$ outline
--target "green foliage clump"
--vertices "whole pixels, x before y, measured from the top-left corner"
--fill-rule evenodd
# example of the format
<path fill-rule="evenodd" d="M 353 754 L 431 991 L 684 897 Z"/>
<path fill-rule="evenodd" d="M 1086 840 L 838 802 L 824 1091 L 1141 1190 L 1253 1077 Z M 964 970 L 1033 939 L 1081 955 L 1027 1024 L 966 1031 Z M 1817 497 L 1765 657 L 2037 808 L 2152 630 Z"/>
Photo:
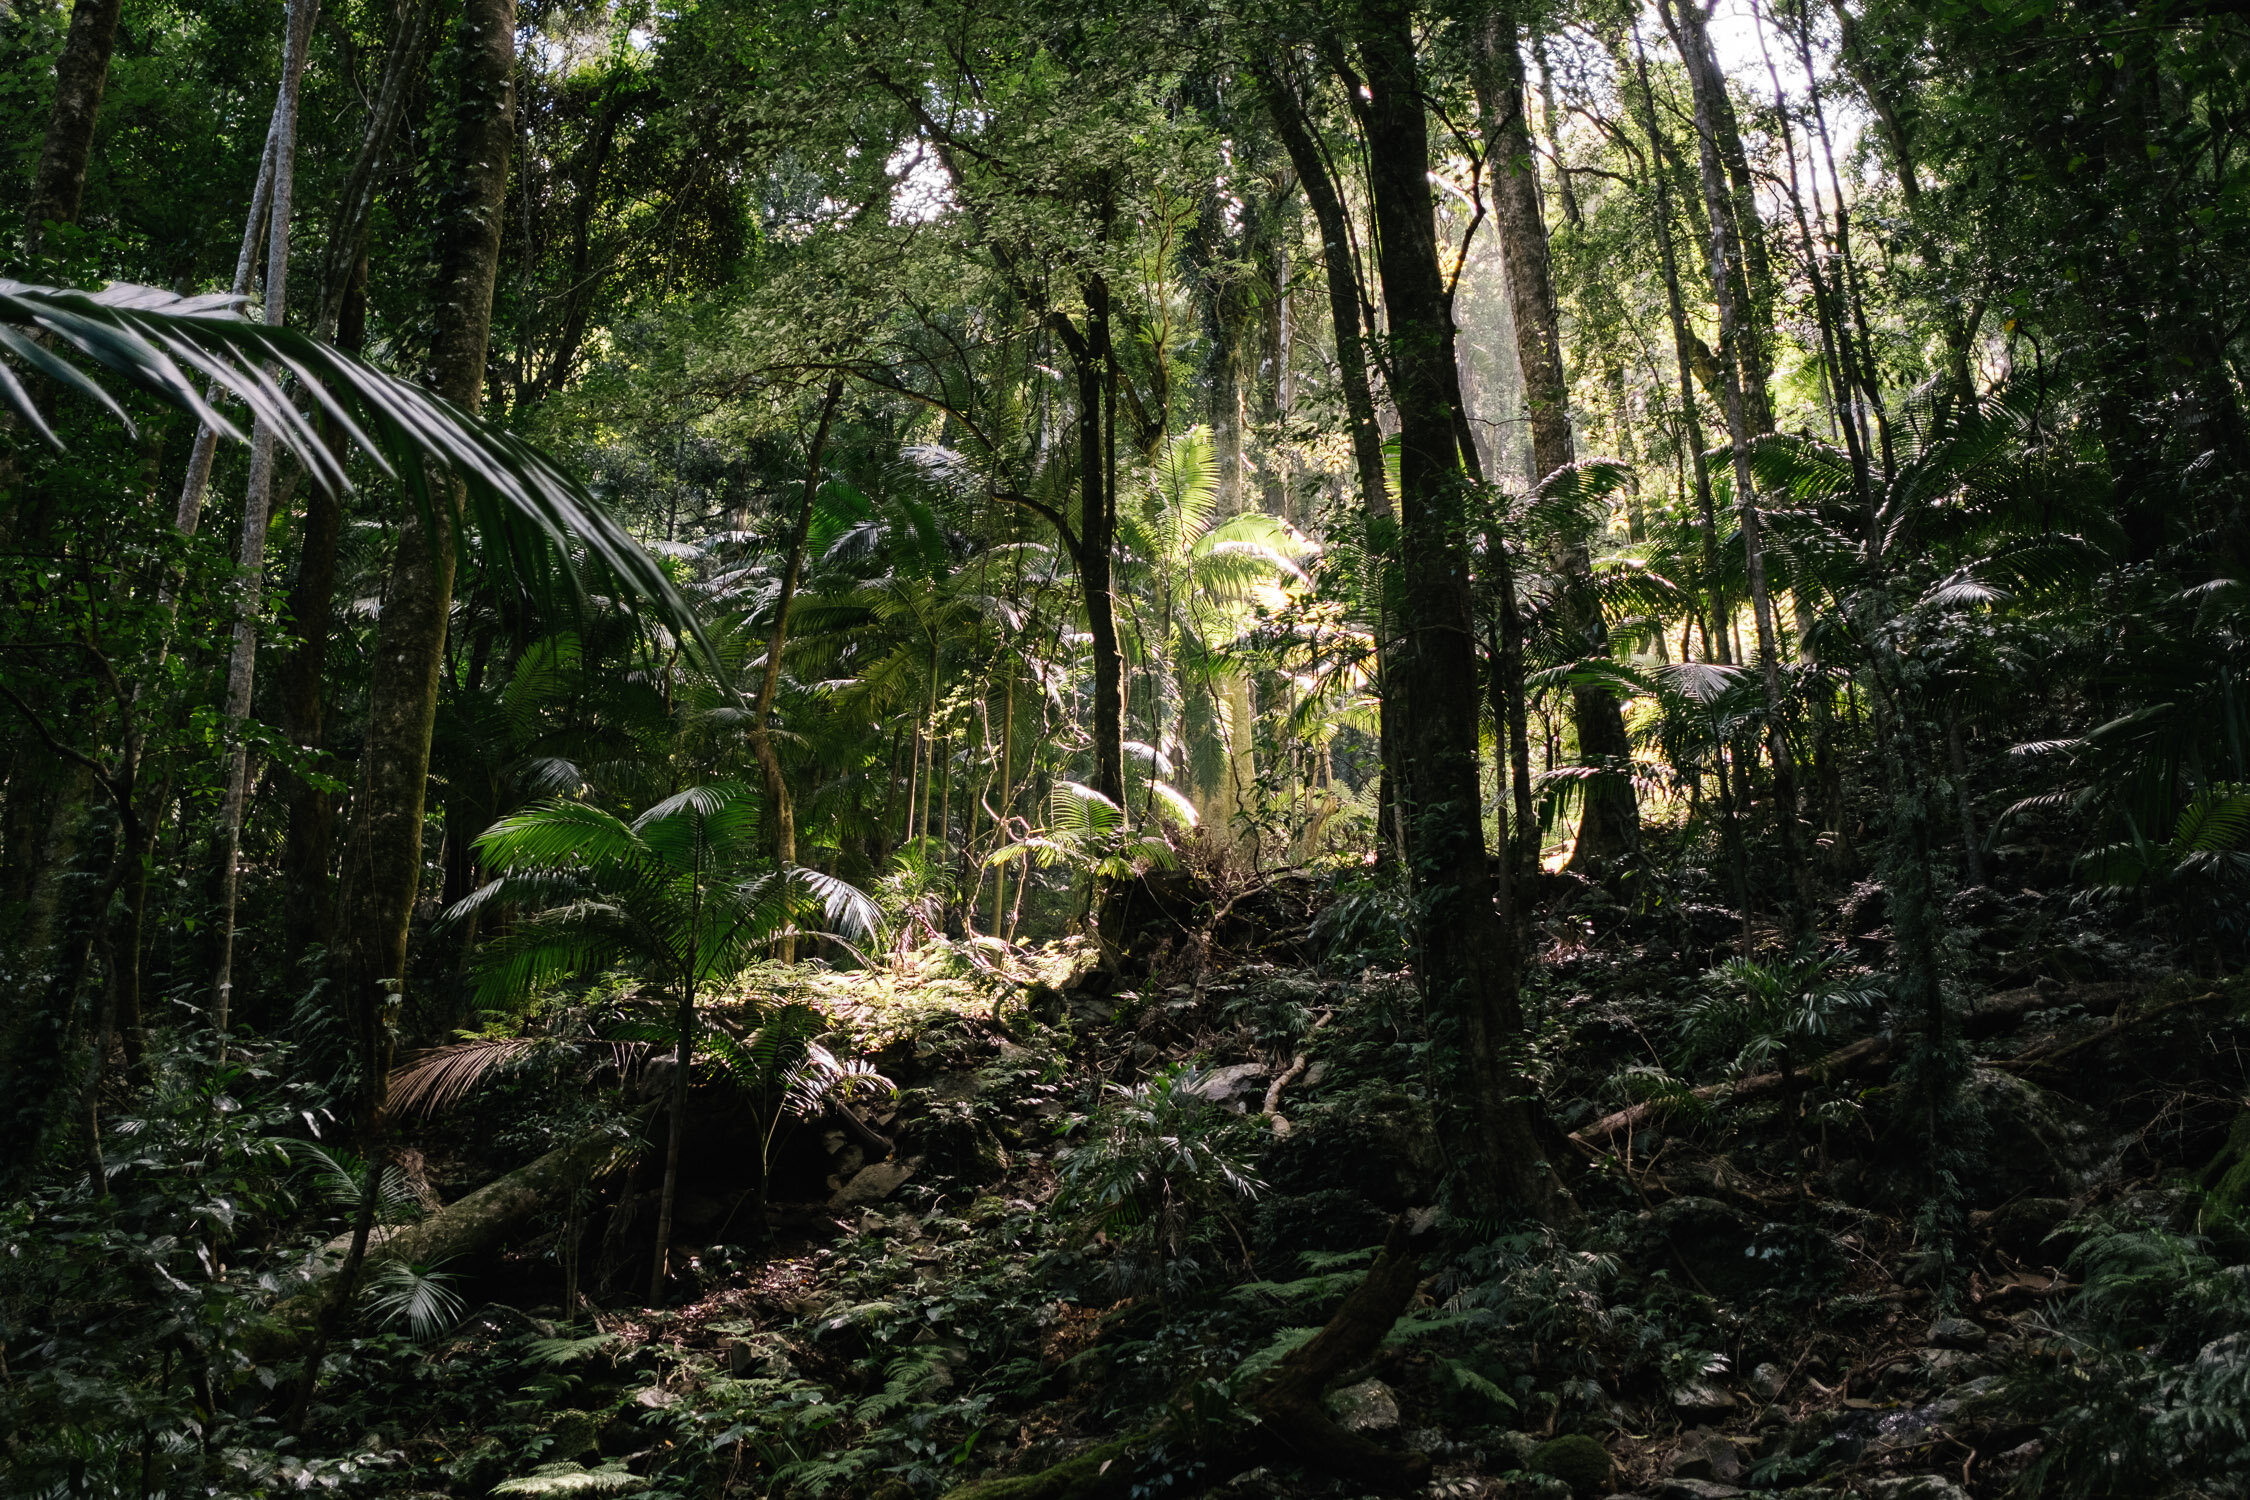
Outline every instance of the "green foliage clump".
<path fill-rule="evenodd" d="M 1534 1472 L 1560 1479 L 1569 1485 L 1574 1496 L 1583 1497 L 1604 1493 L 1609 1488 L 1613 1467 L 1609 1453 L 1593 1438 L 1580 1434 L 1570 1434 L 1541 1443 L 1532 1453 L 1529 1466 Z"/>
<path fill-rule="evenodd" d="M 2250 1266 L 2221 1264 L 2206 1240 L 2142 1222 L 2095 1223 L 2070 1258 L 2069 1267 L 2083 1279 L 2061 1328 L 2072 1362 L 2060 1370 L 2036 1368 L 2013 1385 L 2007 1399 L 2031 1409 L 2050 1411 L 2047 1451 L 2029 1477 L 2038 1493 L 2062 1496 L 2171 1492 L 2206 1481 L 2224 1484 L 2250 1467 Z"/>
<path fill-rule="evenodd" d="M 1107 1099 L 1093 1115 L 1069 1122 L 1087 1127 L 1088 1139 L 1062 1156 L 1056 1206 L 1121 1247 L 1112 1274 L 1134 1285 L 1177 1285 L 1200 1269 L 1191 1253 L 1229 1202 L 1255 1196 L 1265 1186 L 1250 1170 L 1253 1136 L 1240 1120 L 1213 1105 L 1198 1092 L 1200 1076 L 1190 1068 L 1163 1071 L 1141 1085 L 1107 1085 Z"/>

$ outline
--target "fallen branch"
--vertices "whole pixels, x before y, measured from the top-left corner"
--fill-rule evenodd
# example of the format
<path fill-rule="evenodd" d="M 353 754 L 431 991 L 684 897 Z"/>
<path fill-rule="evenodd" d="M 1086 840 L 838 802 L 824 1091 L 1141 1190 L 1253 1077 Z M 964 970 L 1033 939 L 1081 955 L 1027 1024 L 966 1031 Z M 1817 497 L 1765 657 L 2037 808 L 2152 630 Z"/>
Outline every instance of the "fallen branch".
<path fill-rule="evenodd" d="M 1896 1040 L 1890 1035 L 1863 1038 L 1827 1054 L 1792 1076 L 1804 1084 L 1821 1084 L 1869 1070 L 1888 1060 Z M 1677 1101 L 1673 1098 L 1646 1100 L 1601 1118 L 1570 1136 L 1574 1143 L 1598 1152 L 1599 1143 L 1621 1131 L 1637 1128 L 1641 1123 Z M 1756 1096 L 1779 1090 L 1785 1082 L 1784 1074 L 1773 1072 L 1705 1086 L 1690 1091 L 1692 1097 L 1715 1102 Z"/>
<path fill-rule="evenodd" d="M 2203 1005 L 2226 998 L 2221 991 L 2213 991 L 2202 995 L 2162 1004 L 2129 1016 L 2118 1016 L 2108 1024 L 2085 1036 L 2066 1042 L 2058 1038 L 2031 1048 L 2013 1058 L 1995 1059 L 1988 1065 L 2002 1069 L 2016 1069 L 2051 1066 L 2087 1047 L 2109 1041 L 2148 1022 L 2178 1011 Z"/>
<path fill-rule="evenodd" d="M 1305 1053 L 1297 1053 L 1284 1072 L 1274 1079 L 1266 1092 L 1261 1113 L 1271 1124 L 1272 1133 L 1277 1137 L 1286 1135 L 1291 1128 L 1289 1121 L 1277 1113 L 1283 1090 L 1307 1071 L 1310 1061 Z M 1316 1032 L 1327 1024 L 1333 1017 L 1333 1011 L 1324 1011 L 1314 1022 L 1310 1030 Z"/>
<path fill-rule="evenodd" d="M 1308 1058 L 1300 1053 L 1295 1056 L 1286 1070 L 1275 1078 L 1266 1092 L 1261 1113 L 1270 1123 L 1273 1135 L 1286 1135 L 1291 1127 L 1288 1121 L 1278 1113 L 1278 1106 L 1284 1089 L 1299 1078 L 1308 1068 Z"/>

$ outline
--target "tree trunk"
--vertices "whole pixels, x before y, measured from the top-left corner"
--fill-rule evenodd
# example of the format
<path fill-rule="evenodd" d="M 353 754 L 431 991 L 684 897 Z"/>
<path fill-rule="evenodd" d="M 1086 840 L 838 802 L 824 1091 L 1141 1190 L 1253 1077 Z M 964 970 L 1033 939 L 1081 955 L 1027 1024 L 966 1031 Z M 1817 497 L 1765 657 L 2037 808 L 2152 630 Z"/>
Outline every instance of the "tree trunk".
<path fill-rule="evenodd" d="M 302 518 L 296 574 L 286 606 L 298 640 L 280 670 L 276 684 L 283 730 L 301 751 L 316 755 L 325 747 L 325 655 L 332 622 L 343 514 L 341 496 L 313 485 Z M 336 810 L 334 795 L 287 770 L 281 776 L 287 819 L 282 857 L 284 951 L 292 962 L 333 941 L 334 909 L 332 874 Z M 338 309 L 337 343 L 346 352 L 358 353 L 364 344 L 367 265 L 362 257 Z M 322 434 L 333 445 L 343 442 L 341 430 L 329 423 Z"/>
<path fill-rule="evenodd" d="M 574 1191 L 617 1152 L 621 1141 L 607 1130 L 597 1130 L 580 1137 L 411 1224 L 376 1230 L 363 1255 L 368 1267 L 393 1262 L 424 1265 L 445 1261 L 472 1261 L 505 1245 L 511 1235 Z M 246 1331 L 245 1347 L 260 1362 L 273 1363 L 301 1347 L 324 1300 L 336 1294 L 344 1258 L 315 1260 L 311 1288 L 275 1306 L 266 1320 Z"/>
<path fill-rule="evenodd" d="M 691 982 L 685 991 L 676 1021 L 676 1055 L 672 1082 L 664 1166 L 648 1296 L 650 1306 L 662 1306 L 668 1274 L 668 1258 L 676 1205 L 679 1167 L 682 1154 L 696 1024 L 694 994 Z"/>
<path fill-rule="evenodd" d="M 750 740 L 759 765 L 766 798 L 772 853 L 777 869 L 785 871 L 797 862 L 793 804 L 768 727 L 768 718 L 778 685 L 790 611 L 800 577 L 829 431 L 842 391 L 841 375 L 829 381 L 811 443 L 801 506 L 792 531 L 783 578 L 768 639 L 765 667 L 752 715 Z M 783 963 L 795 962 L 795 935 L 785 933 L 776 946 L 776 955 Z"/>
<path fill-rule="evenodd" d="M 1396 508 L 1389 487 L 1369 368 L 1362 308 L 1365 303 L 1349 218 L 1329 159 L 1314 135 L 1293 78 L 1261 68 L 1258 73 L 1274 122 L 1304 191 L 1320 234 L 1340 385 L 1345 400 L 1373 579 L 1368 580 L 1378 601 L 1375 650 L 1382 774 L 1378 812 L 1378 859 L 1404 853 L 1403 820 L 1394 815 L 1404 775 L 1402 765 L 1404 683 L 1394 667 L 1397 614 L 1389 559 L 1396 551 Z"/>
<path fill-rule="evenodd" d="M 122 8 L 122 0 L 76 0 L 62 51 L 56 61 L 56 90 L 49 123 L 24 216 L 26 240 L 36 252 L 47 222 L 75 224 L 79 218 L 86 176 Z"/>
<path fill-rule="evenodd" d="M 1735 210 L 1721 166 L 1713 88 L 1699 81 L 1694 88 L 1695 116 L 1700 143 L 1702 187 L 1709 219 L 1711 277 L 1722 337 L 1722 366 L 1737 508 L 1756 627 L 1760 669 L 1765 693 L 1767 742 L 1774 769 L 1775 815 L 1783 853 L 1800 892 L 1795 918 L 1801 924 L 1811 920 L 1809 880 L 1799 846 L 1793 758 L 1784 727 L 1785 694 L 1782 686 L 1774 610 L 1766 578 L 1762 529 L 1750 461 L 1750 446 L 1756 430 L 1744 378 L 1748 362 L 1735 356 L 1751 347 L 1738 291 L 1745 284 Z M 1677 37 L 1702 38 L 1697 0 L 1661 0 L 1666 21 Z M 1675 15 L 1692 18 L 1684 26 L 1674 21 Z M 1691 64 L 1691 81 L 1703 77 Z M 1699 50 L 1683 42 L 1683 54 Z M 1701 50 L 1708 54 L 1708 38 L 1701 39 Z"/>
<path fill-rule="evenodd" d="M 464 495 L 460 481 L 448 477 L 433 486 L 428 510 L 411 515 L 402 527 L 380 614 L 363 750 L 345 856 L 338 977 L 374 1097 L 368 1101 L 359 1128 L 370 1131 L 388 1056 L 384 1014 L 388 996 L 403 979 L 408 930 L 422 866 L 422 828 L 432 730 L 455 571 L 456 537 Z M 473 414 L 481 404 L 514 121 L 513 74 L 516 8 L 513 0 L 466 0 L 459 31 L 460 82 L 453 148 L 455 190 L 441 245 L 431 383 L 439 393 Z"/>
<path fill-rule="evenodd" d="M 1079 388 L 1081 520 L 1076 558 L 1088 620 L 1095 679 L 1093 693 L 1094 789 L 1123 809 L 1126 805 L 1123 771 L 1124 669 L 1116 622 L 1113 582 L 1116 509 L 1113 481 L 1114 411 L 1105 423 L 1105 369 L 1111 358 L 1109 292 L 1104 278 L 1095 273 L 1084 280 L 1089 322 L 1084 335 L 1071 341 Z M 1113 381 L 1106 392 L 1112 406 L 1116 395 Z"/>
<path fill-rule="evenodd" d="M 275 434 L 261 421 L 253 426 L 249 472 L 237 553 L 238 596 L 224 702 L 225 719 L 232 741 L 227 758 L 219 836 L 220 882 L 216 969 L 212 1003 L 213 1028 L 224 1037 L 230 1020 L 241 835 L 248 779 L 248 745 L 243 735 L 250 714 L 264 592 L 264 562 L 275 475 Z M 319 0 L 290 0 L 287 14 L 284 68 L 273 123 L 274 169 L 264 288 L 264 322 L 277 327 L 285 323 L 298 102 Z"/>
<path fill-rule="evenodd" d="M 1717 181 L 1704 183 L 1707 206 L 1715 217 L 1723 210 L 1733 232 L 1735 253 L 1729 258 L 1729 274 L 1735 278 L 1737 317 L 1732 331 L 1722 330 L 1722 342 L 1738 366 L 1746 409 L 1754 434 L 1773 430 L 1773 412 L 1770 394 L 1773 276 L 1758 219 L 1754 187 L 1726 79 L 1709 38 L 1703 0 L 1667 0 L 1660 8 L 1689 78 L 1698 130 L 1706 150 L 1713 154 Z"/>
<path fill-rule="evenodd" d="M 1379 265 L 1391 337 L 1393 398 L 1400 420 L 1400 487 L 1408 645 L 1402 666 L 1409 683 L 1408 762 L 1414 873 L 1421 907 L 1418 968 L 1432 1011 L 1462 1026 L 1475 1131 L 1475 1192 L 1488 1209 L 1508 1203 L 1543 1219 L 1561 1219 L 1573 1209 L 1541 1142 L 1529 1089 L 1514 1060 L 1523 1038 L 1517 963 L 1504 884 L 1496 893 L 1482 838 L 1478 762 L 1478 716 L 1465 523 L 1466 493 L 1452 407 L 1451 340 L 1428 181 L 1429 147 L 1409 8 L 1400 0 L 1370 0 L 1359 16 L 1360 53 L 1372 96 L 1366 116 L 1368 171 L 1380 241 Z"/>
<path fill-rule="evenodd" d="M 1671 202 L 1662 134 L 1648 77 L 1646 58 L 1635 26 L 1633 64 L 1639 86 L 1639 102 L 1650 147 L 1650 174 L 1654 189 L 1656 236 L 1675 351 L 1684 441 L 1691 457 L 1708 606 L 1714 613 L 1721 607 L 1717 592 L 1720 563 L 1715 507 L 1706 458 L 1707 446 L 1695 394 L 1693 335 L 1688 324 L 1672 230 Z M 1731 662 L 1723 633 L 1706 631 L 1717 662 Z"/>
<path fill-rule="evenodd" d="M 1540 204 L 1536 160 L 1525 114 L 1525 83 L 1513 7 L 1504 3 L 1489 6 L 1471 30 L 1472 80 L 1478 99 L 1530 425 L 1535 468 L 1542 480 L 1573 462 L 1575 454 L 1548 235 Z M 1638 807 L 1628 772 L 1631 753 L 1617 696 L 1598 686 L 1573 687 L 1573 710 L 1582 764 L 1605 771 L 1584 786 L 1584 806 L 1571 867 L 1587 870 L 1638 847 Z M 1587 540 L 1575 535 L 1560 545 L 1553 559 L 1574 656 L 1601 657 L 1610 653 L 1606 623 L 1592 585 Z"/>

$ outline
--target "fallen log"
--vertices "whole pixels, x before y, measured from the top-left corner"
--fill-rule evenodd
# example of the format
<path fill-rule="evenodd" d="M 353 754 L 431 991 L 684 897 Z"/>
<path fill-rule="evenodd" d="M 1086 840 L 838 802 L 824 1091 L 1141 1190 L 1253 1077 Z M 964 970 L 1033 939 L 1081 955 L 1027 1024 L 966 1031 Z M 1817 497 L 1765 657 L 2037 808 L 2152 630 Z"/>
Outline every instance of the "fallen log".
<path fill-rule="evenodd" d="M 2010 1070 L 2054 1067 L 2064 1059 L 2092 1046 L 2107 1042 L 2146 1023 L 2176 1012 L 2224 1000 L 2225 992 L 2213 991 L 2208 993 L 2157 1005 L 2129 1015 L 2118 1015 L 2103 1027 L 2073 1040 L 2053 1038 L 2014 1057 L 1993 1060 L 1989 1066 Z"/>
<path fill-rule="evenodd" d="M 1963 1037 L 1978 1041 L 2010 1031 L 2035 1011 L 2073 1004 L 2092 1014 L 2109 1014 L 2144 989 L 2130 982 L 2077 984 L 2050 991 L 2030 987 L 1988 995 L 1958 1017 Z M 1804 1083 L 1819 1084 L 1873 1070 L 1891 1059 L 1899 1036 L 1920 1031 L 1920 1018 L 1909 1018 L 1894 1032 L 1862 1039 L 1824 1055 L 1793 1076 Z M 1598 1155 L 1602 1143 L 1620 1131 L 1632 1129 L 1676 1102 L 1670 1098 L 1644 1101 L 1609 1114 L 1572 1134 L 1573 1143 Z M 1694 1088 L 1690 1097 L 1712 1102 L 1753 1097 L 1777 1091 L 1789 1080 L 1776 1071 Z M 2034 1059 L 2033 1053 L 1997 1066 L 2020 1066 Z"/>
<path fill-rule="evenodd" d="M 1823 1056 L 1791 1076 L 1805 1084 L 1820 1084 L 1873 1069 L 1888 1060 L 1896 1041 L 1893 1035 L 1881 1035 L 1858 1040 Z M 1580 1147 L 1599 1152 L 1603 1141 L 1621 1131 L 1637 1128 L 1641 1123 L 1676 1102 L 1670 1098 L 1643 1101 L 1605 1116 L 1572 1134 L 1571 1140 Z M 1779 1090 L 1785 1082 L 1784 1075 L 1774 1072 L 1703 1086 L 1690 1091 L 1692 1097 L 1713 1102 L 1757 1096 Z"/>
<path fill-rule="evenodd" d="M 597 1131 L 567 1144 L 415 1222 L 378 1229 L 370 1236 L 365 1254 L 366 1267 L 397 1261 L 418 1266 L 478 1257 L 501 1248 L 523 1223 L 563 1199 L 606 1163 L 624 1142 L 610 1131 Z M 309 1268 L 309 1284 L 271 1308 L 266 1318 L 246 1335 L 246 1343 L 261 1360 L 284 1357 L 310 1335 L 346 1261 L 340 1251 L 349 1238 L 325 1248 Z"/>
<path fill-rule="evenodd" d="M 1321 1403 L 1328 1386 L 1371 1358 L 1411 1301 L 1419 1280 L 1419 1255 L 1409 1248 L 1405 1220 L 1397 1219 L 1373 1267 L 1314 1338 L 1278 1362 L 1242 1403 L 1255 1420 L 1223 1431 L 1171 1417 L 1143 1431 L 1099 1444 L 1036 1473 L 988 1478 L 949 1491 L 943 1500 L 1117 1500 L 1149 1485 L 1148 1463 L 1159 1460 L 1169 1468 L 1192 1462 L 1224 1477 L 1227 1463 L 1275 1462 L 1299 1466 L 1317 1475 L 1349 1478 L 1383 1491 L 1419 1489 L 1430 1477 L 1428 1456 L 1387 1450 L 1336 1424 Z"/>

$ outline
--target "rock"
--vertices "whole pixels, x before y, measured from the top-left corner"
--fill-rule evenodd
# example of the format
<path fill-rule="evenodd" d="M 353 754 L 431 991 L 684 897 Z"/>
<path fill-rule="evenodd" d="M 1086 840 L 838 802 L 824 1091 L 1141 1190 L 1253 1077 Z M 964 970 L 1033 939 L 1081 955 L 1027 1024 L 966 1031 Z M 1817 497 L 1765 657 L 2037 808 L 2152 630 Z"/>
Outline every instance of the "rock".
<path fill-rule="evenodd" d="M 830 1212 L 841 1212 L 886 1199 L 911 1177 L 920 1164 L 919 1158 L 902 1161 L 893 1159 L 868 1165 L 862 1168 L 834 1194 L 829 1203 Z"/>
<path fill-rule="evenodd" d="M 1705 1430 L 1690 1431 L 1683 1447 L 1674 1455 L 1670 1467 L 1671 1477 L 1706 1479 L 1732 1484 L 1742 1477 L 1744 1466 L 1741 1451 L 1724 1438 Z"/>
<path fill-rule="evenodd" d="M 1776 1365 L 1770 1362 L 1762 1362 L 1752 1370 L 1749 1380 L 1752 1389 L 1769 1401 L 1778 1398 L 1786 1386 L 1786 1374 Z"/>
<path fill-rule="evenodd" d="M 2223 1240 L 2239 1241 L 2250 1232 L 2250 1109 L 2235 1120 L 2224 1145 L 2197 1176 L 2199 1217 Z"/>
<path fill-rule="evenodd" d="M 1282 1492 L 1280 1479 L 1271 1468 L 1262 1465 L 1237 1474 L 1211 1493 L 1229 1500 L 1268 1500 Z"/>
<path fill-rule="evenodd" d="M 1216 1068 L 1202 1075 L 1191 1091 L 1209 1102 L 1228 1108 L 1237 1114 L 1245 1112 L 1253 1095 L 1262 1103 L 1264 1082 L 1269 1071 L 1263 1063 L 1250 1062 Z"/>
<path fill-rule="evenodd" d="M 1997 1068 L 1977 1068 L 1967 1091 L 1983 1115 L 1987 1134 L 1983 1165 L 1973 1183 L 1985 1202 L 2028 1196 L 2074 1196 L 2112 1166 L 2123 1144 L 2086 1106 Z"/>
<path fill-rule="evenodd" d="M 1729 1500 L 1749 1493 L 1737 1486 L 1717 1481 L 1695 1478 L 1672 1478 L 1661 1483 L 1654 1491 L 1655 1500 Z"/>
<path fill-rule="evenodd" d="M 1529 1466 L 1532 1471 L 1563 1481 L 1575 1497 L 1593 1497 L 1608 1490 L 1614 1466 L 1609 1453 L 1597 1440 L 1583 1434 L 1570 1434 L 1540 1444 L 1531 1454 Z"/>
<path fill-rule="evenodd" d="M 1983 1350 L 1989 1342 L 1989 1335 L 1983 1327 L 1968 1319 L 1941 1315 L 1930 1326 L 1925 1340 L 1928 1344 L 1939 1349 L 1974 1352 Z"/>
<path fill-rule="evenodd" d="M 2070 1201 L 2059 1197 L 2029 1196 L 2014 1199 L 1997 1207 L 1986 1216 L 1982 1227 L 1990 1234 L 1996 1247 L 2018 1261 L 2042 1264 L 2061 1259 L 2063 1247 L 2049 1247 L 2047 1241 L 2070 1216 Z"/>
<path fill-rule="evenodd" d="M 788 1357 L 787 1344 L 771 1334 L 755 1338 L 729 1340 L 725 1346 L 729 1374 L 738 1379 L 758 1378 L 786 1378 L 794 1376 L 796 1372 Z"/>
<path fill-rule="evenodd" d="M 1371 1379 L 1335 1391 L 1327 1397 L 1327 1404 L 1341 1427 L 1350 1432 L 1365 1433 L 1389 1431 L 1400 1426 L 1400 1410 L 1395 1392 L 1382 1381 Z"/>
<path fill-rule="evenodd" d="M 1984 1362 L 1978 1355 L 1959 1349 L 1940 1349 L 1927 1352 L 1923 1358 L 1923 1368 L 1932 1377 L 1944 1384 L 1955 1384 L 1978 1375 L 1985 1367 Z"/>
<path fill-rule="evenodd" d="M 586 1411 L 565 1409 L 551 1413 L 549 1433 L 551 1440 L 549 1454 L 556 1458 L 576 1458 L 596 1448 L 598 1424 L 594 1414 Z"/>
<path fill-rule="evenodd" d="M 1528 1469 L 1541 1440 L 1529 1433 L 1510 1430 L 1498 1433 L 1488 1445 L 1498 1466 L 1519 1469 Z"/>
<path fill-rule="evenodd" d="M 1688 1195 L 1666 1201 L 1642 1217 L 1646 1257 L 1651 1265 L 1670 1266 L 1676 1280 L 1682 1267 L 1696 1284 L 1723 1298 L 1742 1298 L 1766 1286 L 1770 1267 L 1756 1255 L 1757 1225 L 1727 1205 L 1711 1198 Z"/>
<path fill-rule="evenodd" d="M 1736 1397 L 1710 1380 L 1696 1379 L 1683 1382 L 1673 1387 L 1669 1393 L 1670 1402 L 1675 1411 L 1690 1418 L 1721 1418 L 1732 1414 L 1738 1406 Z"/>
<path fill-rule="evenodd" d="M 1858 1482 L 1859 1493 L 1869 1500 L 1970 1500 L 1969 1494 L 1951 1480 L 1938 1475 L 1911 1475 L 1876 1479 L 1864 1479 Z"/>

